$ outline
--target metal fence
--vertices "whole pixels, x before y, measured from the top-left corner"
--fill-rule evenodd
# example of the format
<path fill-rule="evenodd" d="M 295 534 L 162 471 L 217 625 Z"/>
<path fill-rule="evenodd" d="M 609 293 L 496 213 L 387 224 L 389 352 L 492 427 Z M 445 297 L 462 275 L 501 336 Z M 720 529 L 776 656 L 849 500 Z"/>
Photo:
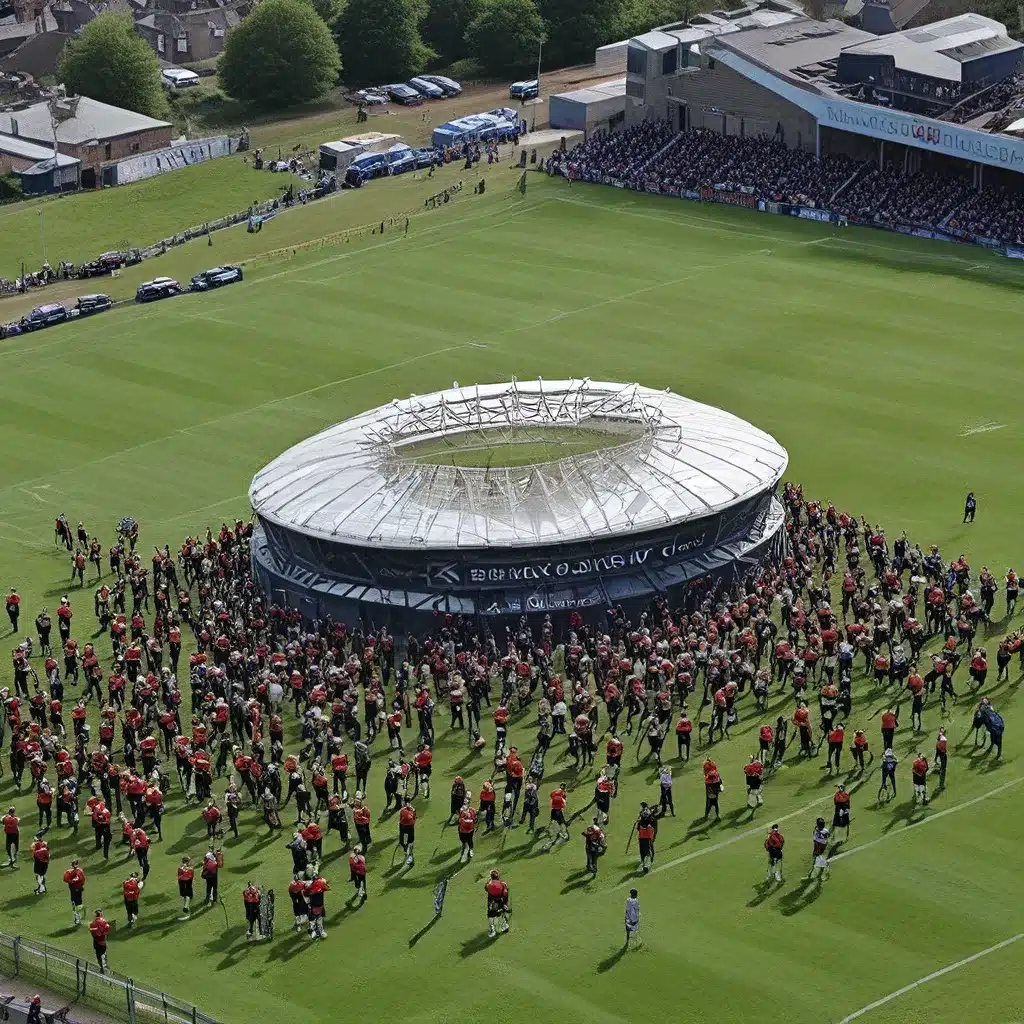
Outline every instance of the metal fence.
<path fill-rule="evenodd" d="M 161 992 L 154 992 L 137 984 L 134 980 L 109 969 L 103 975 L 92 961 L 51 945 L 0 932 L 0 972 L 28 980 L 68 997 L 69 1003 L 79 1003 L 93 1008 L 116 1020 L 136 1024 L 219 1024 L 216 1020 L 193 1005 Z"/>

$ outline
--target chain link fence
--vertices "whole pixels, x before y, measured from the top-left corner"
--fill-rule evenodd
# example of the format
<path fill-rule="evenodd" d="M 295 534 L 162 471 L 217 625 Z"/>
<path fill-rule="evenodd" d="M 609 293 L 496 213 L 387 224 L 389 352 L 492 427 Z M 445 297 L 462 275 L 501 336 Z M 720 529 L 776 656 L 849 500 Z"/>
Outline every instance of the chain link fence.
<path fill-rule="evenodd" d="M 134 980 L 109 969 L 103 975 L 92 961 L 51 945 L 0 932 L 0 972 L 28 980 L 68 997 L 69 1004 L 78 1003 L 94 1008 L 115 1020 L 135 1024 L 219 1024 L 216 1020 L 193 1005 L 161 992 L 155 992 L 136 984 Z"/>

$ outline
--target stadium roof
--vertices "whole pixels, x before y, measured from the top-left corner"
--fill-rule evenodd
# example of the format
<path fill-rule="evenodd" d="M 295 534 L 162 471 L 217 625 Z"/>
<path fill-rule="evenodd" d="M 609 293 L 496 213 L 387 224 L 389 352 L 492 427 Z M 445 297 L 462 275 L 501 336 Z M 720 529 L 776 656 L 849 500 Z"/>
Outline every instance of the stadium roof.
<path fill-rule="evenodd" d="M 976 13 L 966 13 L 921 27 L 872 38 L 856 45 L 846 48 L 844 52 L 859 55 L 883 55 L 892 57 L 897 69 L 946 80 L 961 81 L 961 64 L 981 57 L 1022 48 L 1022 44 L 1010 38 L 1004 24 Z"/>
<path fill-rule="evenodd" d="M 785 24 L 762 29 L 755 29 L 721 36 L 716 43 L 741 55 L 770 70 L 785 74 L 799 68 L 836 58 L 842 49 L 876 39 L 870 34 L 836 20 L 820 22 L 805 18 Z"/>
<path fill-rule="evenodd" d="M 643 532 L 711 515 L 776 486 L 787 466 L 788 454 L 771 436 L 727 412 L 666 392 L 631 384 L 568 380 L 484 385 L 459 388 L 395 402 L 344 421 L 286 451 L 256 475 L 250 489 L 250 504 L 261 519 L 311 536 L 359 546 L 407 549 L 453 549 L 547 545 Z M 511 467 L 468 467 L 430 462 L 410 456 L 407 445 L 476 433 L 484 448 L 509 435 L 528 441 L 530 430 L 542 429 L 546 441 L 557 427 L 609 431 L 609 447 L 540 464 Z"/>

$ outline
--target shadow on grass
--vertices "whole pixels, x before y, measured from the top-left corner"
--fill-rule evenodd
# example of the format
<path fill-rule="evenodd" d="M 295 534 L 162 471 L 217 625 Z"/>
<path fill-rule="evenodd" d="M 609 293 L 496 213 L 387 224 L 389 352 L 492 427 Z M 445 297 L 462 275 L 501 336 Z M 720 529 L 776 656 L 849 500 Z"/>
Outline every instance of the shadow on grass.
<path fill-rule="evenodd" d="M 459 954 L 462 959 L 466 959 L 485 949 L 497 940 L 484 933 L 464 941 L 461 946 Z"/>
<path fill-rule="evenodd" d="M 432 930 L 439 921 L 442 915 L 437 914 L 428 923 L 414 934 L 408 941 L 409 948 L 413 947 Z"/>
<path fill-rule="evenodd" d="M 820 875 L 812 881 L 804 878 L 796 889 L 791 890 L 782 897 L 779 902 L 780 910 L 784 917 L 794 916 L 815 902 L 823 890 L 823 881 Z"/>
<path fill-rule="evenodd" d="M 598 963 L 597 968 L 597 973 L 604 973 L 615 967 L 621 960 L 627 951 L 628 945 L 624 944 L 612 954 Z"/>

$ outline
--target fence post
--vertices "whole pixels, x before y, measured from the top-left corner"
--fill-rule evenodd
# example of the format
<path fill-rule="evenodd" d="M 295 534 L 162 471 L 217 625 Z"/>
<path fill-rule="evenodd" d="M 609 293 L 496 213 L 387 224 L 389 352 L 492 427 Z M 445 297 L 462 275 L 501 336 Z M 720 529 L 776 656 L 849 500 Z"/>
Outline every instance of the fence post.
<path fill-rule="evenodd" d="M 80 991 L 79 993 L 82 997 L 86 995 L 88 969 L 87 964 L 83 969 L 80 958 L 76 958 L 76 975 L 80 980 Z"/>
<path fill-rule="evenodd" d="M 14 965 L 14 972 L 16 976 L 19 974 L 20 968 L 20 948 L 21 936 L 14 936 L 12 943 L 12 949 Z"/>
<path fill-rule="evenodd" d="M 130 977 L 126 982 L 125 989 L 127 1002 L 128 1018 L 129 1024 L 136 1024 L 134 993 L 134 985 Z"/>

